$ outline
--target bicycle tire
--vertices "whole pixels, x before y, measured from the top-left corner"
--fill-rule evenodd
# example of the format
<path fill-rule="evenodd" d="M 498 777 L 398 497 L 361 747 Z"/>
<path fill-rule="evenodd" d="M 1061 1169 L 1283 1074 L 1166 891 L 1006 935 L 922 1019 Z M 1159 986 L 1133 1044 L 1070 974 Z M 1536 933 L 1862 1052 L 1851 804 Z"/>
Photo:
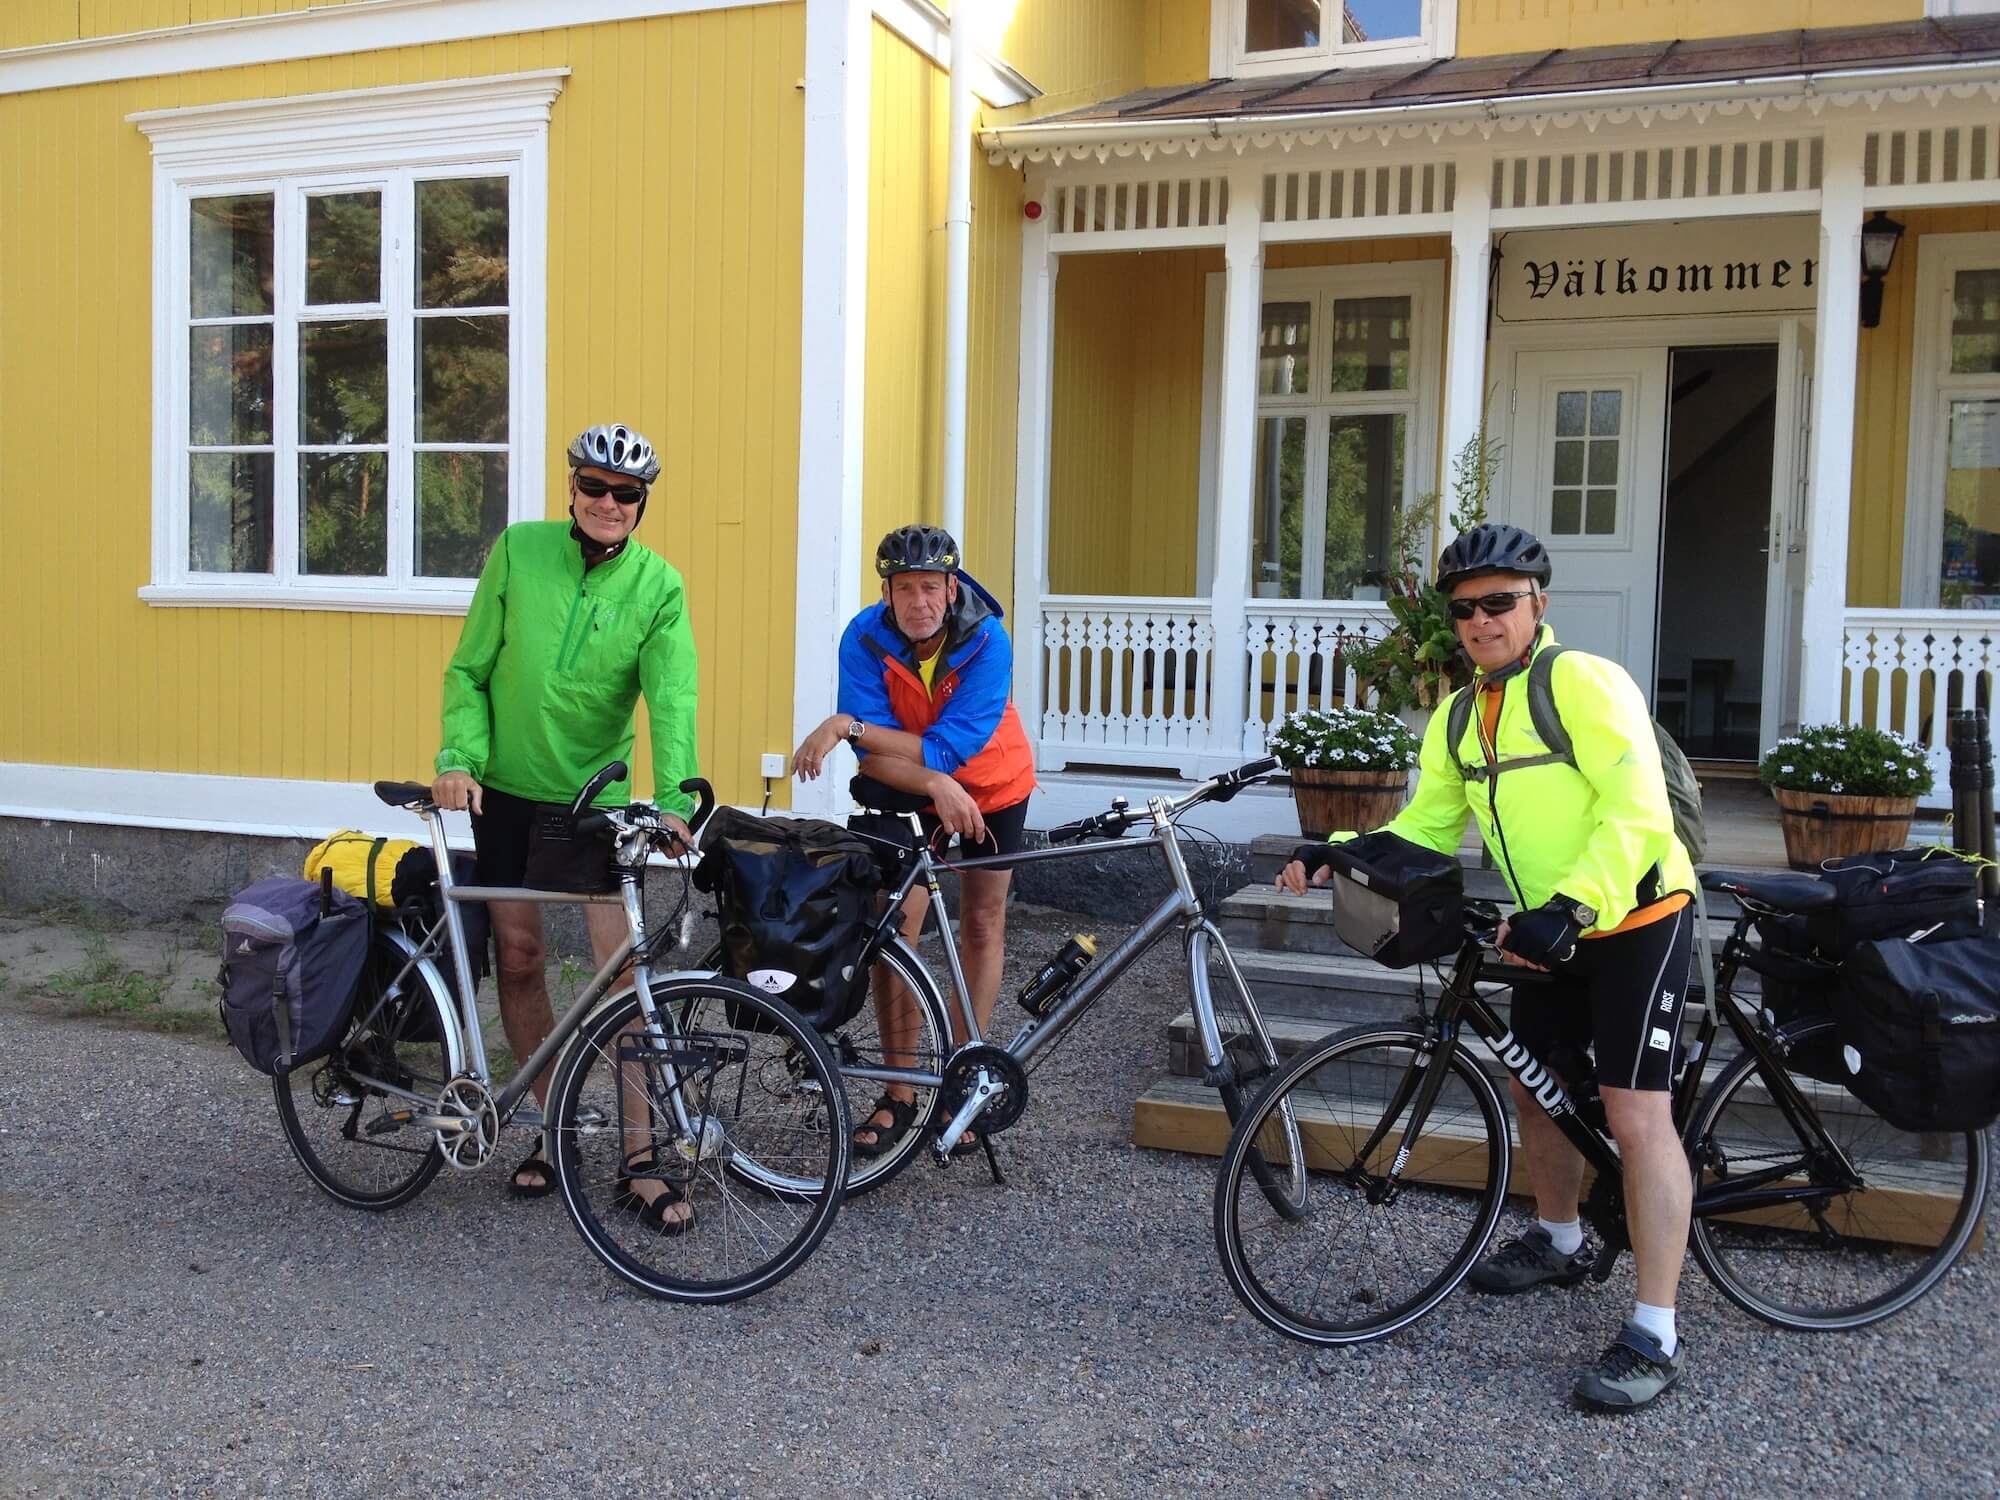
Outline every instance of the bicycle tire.
<path fill-rule="evenodd" d="M 1211 1006 L 1220 1040 L 1231 1065 L 1215 1086 L 1232 1129 L 1240 1122 L 1252 1092 L 1241 1080 L 1247 1074 L 1252 1085 L 1275 1072 L 1280 1062 L 1273 1040 L 1221 934 L 1204 923 L 1211 958 L 1219 958 L 1223 976 L 1235 998 L 1224 1002 L 1211 974 L 1209 982 Z M 1247 1167 L 1275 1211 L 1294 1222 L 1306 1214 L 1308 1190 L 1304 1151 L 1295 1114 L 1288 1102 L 1282 1103 L 1261 1134 L 1266 1138 L 1247 1148 Z"/>
<path fill-rule="evenodd" d="M 707 1304 L 735 1301 L 771 1287 L 801 1265 L 829 1231 L 844 1196 L 850 1141 L 848 1117 L 832 1057 L 818 1034 L 787 1005 L 721 976 L 692 976 L 654 983 L 651 998 L 666 1030 L 648 1029 L 636 989 L 621 991 L 587 1017 L 565 1054 L 549 1099 L 554 1173 L 564 1204 L 586 1245 L 622 1280 L 658 1298 Z M 624 1185 L 630 1177 L 649 1177 L 669 1184 L 692 1204 L 693 1226 L 681 1233 L 647 1222 L 643 1201 Z M 689 1007 L 713 1019 L 699 1031 L 681 1029 L 676 1018 Z M 739 1152 L 759 1164 L 753 1172 L 737 1168 Z"/>
<path fill-rule="evenodd" d="M 1812 1018 L 1793 1023 L 1777 1033 L 1784 1055 L 1810 1069 L 1786 1068 L 1865 1185 L 1852 1193 L 1829 1191 L 1816 1217 L 1804 1206 L 1777 1205 L 1760 1211 L 1758 1221 L 1697 1215 L 1692 1224 L 1691 1247 L 1705 1273 L 1731 1302 L 1764 1322 L 1795 1331 L 1836 1331 L 1860 1328 L 1895 1315 L 1929 1291 L 1956 1262 L 1980 1224 L 1990 1179 L 1989 1143 L 1984 1131 L 1919 1136 L 1897 1130 L 1831 1079 L 1840 1077 L 1836 1034 L 1831 1019 Z M 1726 1069 L 1701 1099 L 1689 1137 L 1698 1195 L 1734 1168 L 1779 1169 L 1796 1153 L 1802 1172 L 1826 1171 L 1808 1163 L 1806 1142 L 1788 1116 L 1772 1104 L 1759 1059 L 1747 1051 Z M 1893 1236 L 1928 1233 L 1924 1224 L 1945 1223 L 1935 1246 L 1899 1243 Z"/>
<path fill-rule="evenodd" d="M 328 1056 L 272 1079 L 275 1101 L 285 1138 L 307 1174 L 329 1196 L 349 1207 L 380 1212 L 411 1200 L 429 1184 L 443 1164 L 434 1131 L 384 1122 L 389 1112 L 415 1102 L 362 1081 L 370 1078 L 401 1086 L 428 1106 L 462 1066 L 462 1044 L 455 1009 L 441 978 L 428 963 L 406 974 L 398 991 L 377 1007 L 415 947 L 402 935 L 385 931 L 375 936 L 347 1033 Z"/>
<path fill-rule="evenodd" d="M 1406 1175 L 1388 1202 L 1371 1202 L 1369 1192 L 1384 1180 L 1368 1166 L 1389 1164 L 1402 1146 L 1410 1108 L 1407 1099 L 1366 1164 L 1346 1159 L 1383 1119 L 1428 1038 L 1418 1029 L 1365 1024 L 1334 1033 L 1301 1052 L 1267 1082 L 1237 1125 L 1218 1171 L 1213 1229 L 1224 1274 L 1238 1298 L 1266 1327 L 1318 1346 L 1362 1343 L 1389 1336 L 1435 1308 L 1462 1280 L 1491 1236 L 1504 1200 L 1510 1149 L 1505 1104 L 1482 1068 L 1462 1050 L 1452 1051 L 1444 1084 L 1413 1146 L 1410 1164 L 1422 1177 Z M 1250 1148 L 1269 1116 L 1284 1102 L 1291 1102 L 1303 1136 L 1310 1189 L 1306 1215 L 1296 1222 L 1267 1211 L 1265 1194 L 1245 1190 Z M 1416 1235 L 1437 1245 L 1437 1254 L 1413 1253 L 1402 1241 Z"/>

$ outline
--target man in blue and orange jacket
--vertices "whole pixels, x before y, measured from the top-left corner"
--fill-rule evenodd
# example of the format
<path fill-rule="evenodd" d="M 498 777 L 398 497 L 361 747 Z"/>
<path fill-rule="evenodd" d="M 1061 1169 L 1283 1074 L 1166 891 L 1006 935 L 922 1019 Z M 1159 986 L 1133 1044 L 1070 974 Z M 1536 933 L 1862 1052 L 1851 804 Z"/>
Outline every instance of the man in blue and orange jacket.
<path fill-rule="evenodd" d="M 863 609 L 847 627 L 840 648 L 839 708 L 798 747 L 793 767 L 802 780 L 816 778 L 841 740 L 853 746 L 864 774 L 885 785 L 930 799 L 925 830 L 955 832 L 975 854 L 1012 854 L 1023 849 L 1027 804 L 1035 785 L 1032 751 L 1011 697 L 1012 650 L 998 602 L 960 568 L 959 546 L 942 528 L 910 524 L 888 534 L 878 548 L 874 565 L 882 583 L 882 602 Z M 1003 962 L 1008 869 L 965 870 L 958 930 L 973 1008 L 983 1031 L 996 1003 Z M 854 1148 L 865 1156 L 878 1156 L 908 1132 L 914 1120 L 914 1091 L 892 1084 L 854 1134 Z M 876 999 L 885 1056 L 892 1059 L 916 1048 L 915 1014 L 906 998 L 898 1005 L 892 981 L 878 975 Z M 915 939 L 927 911 L 928 893 L 915 889 L 906 904 L 905 935 Z"/>

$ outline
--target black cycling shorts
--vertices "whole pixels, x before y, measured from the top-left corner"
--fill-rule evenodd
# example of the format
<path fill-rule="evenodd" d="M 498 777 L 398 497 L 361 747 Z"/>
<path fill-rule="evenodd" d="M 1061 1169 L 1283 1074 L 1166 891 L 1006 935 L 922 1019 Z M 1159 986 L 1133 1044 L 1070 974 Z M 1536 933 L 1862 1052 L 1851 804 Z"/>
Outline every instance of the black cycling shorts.
<path fill-rule="evenodd" d="M 1514 991 L 1510 1026 L 1516 1038 L 1573 1086 L 1561 1059 L 1590 1047 L 1594 1052 L 1598 1085 L 1661 1092 L 1670 1089 L 1681 1044 L 1680 1030 L 1691 966 L 1694 909 L 1691 903 L 1669 916 L 1623 933 L 1578 942 L 1576 956 L 1552 973 L 1547 982 L 1520 985 Z"/>
<path fill-rule="evenodd" d="M 1019 802 L 1005 808 L 982 813 L 987 832 L 987 840 L 975 846 L 970 840 L 961 840 L 959 846 L 960 857 L 984 857 L 1017 854 L 1025 849 L 1025 823 L 1029 798 L 1024 798 Z M 920 814 L 924 834 L 927 840 L 935 838 L 941 826 L 940 819 L 932 812 L 927 811 Z"/>
<path fill-rule="evenodd" d="M 586 847 L 578 849 L 573 869 L 562 871 L 563 878 L 555 880 L 528 880 L 535 817 L 541 804 L 488 787 L 482 787 L 482 812 L 471 815 L 476 861 L 476 878 L 479 885 L 498 887 L 535 887 L 589 893 L 608 893 L 618 889 L 617 875 L 609 863 L 609 838 L 585 836 Z"/>

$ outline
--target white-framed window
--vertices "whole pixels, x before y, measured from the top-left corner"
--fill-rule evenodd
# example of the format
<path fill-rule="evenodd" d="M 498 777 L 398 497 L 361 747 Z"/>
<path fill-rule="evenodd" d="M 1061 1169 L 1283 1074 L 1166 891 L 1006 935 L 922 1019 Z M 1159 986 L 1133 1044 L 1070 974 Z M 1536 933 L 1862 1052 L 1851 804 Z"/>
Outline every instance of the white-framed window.
<path fill-rule="evenodd" d="M 154 164 L 153 572 L 141 595 L 147 602 L 448 612 L 465 608 L 490 545 L 507 523 L 542 515 L 548 115 L 566 69 L 547 72 L 138 114 L 130 119 L 151 138 Z"/>
<path fill-rule="evenodd" d="M 1380 65 L 1453 56 L 1457 18 L 1456 0 L 1211 0 L 1211 72 L 1218 78 L 1308 72 L 1336 67 Z"/>
<path fill-rule="evenodd" d="M 2000 0 L 1926 0 L 1925 16 L 1938 17 L 1965 16 L 2000 12 Z"/>
<path fill-rule="evenodd" d="M 1438 397 L 1442 349 L 1443 263 L 1428 261 L 1267 271 L 1262 280 L 1251 512 L 1251 573 L 1244 586 L 1251 598 L 1311 600 L 1381 599 L 1383 590 L 1367 576 L 1389 566 L 1392 528 L 1402 508 L 1435 489 Z M 1223 273 L 1211 273 L 1208 286 L 1200 573 L 1205 588 L 1212 575 L 1214 462 L 1218 439 Z"/>
<path fill-rule="evenodd" d="M 1919 240 L 1910 427 L 1910 455 L 1906 493 L 1903 604 L 1912 608 L 2000 609 L 2000 233 L 1932 234 Z"/>

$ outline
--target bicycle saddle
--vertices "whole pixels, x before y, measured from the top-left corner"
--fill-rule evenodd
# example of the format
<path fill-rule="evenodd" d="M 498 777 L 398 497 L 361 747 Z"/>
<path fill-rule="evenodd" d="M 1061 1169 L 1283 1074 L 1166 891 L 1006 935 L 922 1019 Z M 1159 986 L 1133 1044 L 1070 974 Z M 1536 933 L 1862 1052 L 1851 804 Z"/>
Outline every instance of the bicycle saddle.
<path fill-rule="evenodd" d="M 380 800 L 390 807 L 406 807 L 430 802 L 432 788 L 428 785 L 412 782 L 378 781 L 373 784 L 373 789 Z"/>
<path fill-rule="evenodd" d="M 849 789 L 850 795 L 858 806 L 873 811 L 894 814 L 917 813 L 929 810 L 932 805 L 930 799 L 917 794 L 896 790 L 864 774 L 855 776 L 850 782 Z"/>
<path fill-rule="evenodd" d="M 1699 876 L 1705 889 L 1729 894 L 1777 911 L 1799 913 L 1834 904 L 1837 895 L 1831 886 L 1810 875 L 1780 872 L 1750 873 L 1711 870 Z"/>

